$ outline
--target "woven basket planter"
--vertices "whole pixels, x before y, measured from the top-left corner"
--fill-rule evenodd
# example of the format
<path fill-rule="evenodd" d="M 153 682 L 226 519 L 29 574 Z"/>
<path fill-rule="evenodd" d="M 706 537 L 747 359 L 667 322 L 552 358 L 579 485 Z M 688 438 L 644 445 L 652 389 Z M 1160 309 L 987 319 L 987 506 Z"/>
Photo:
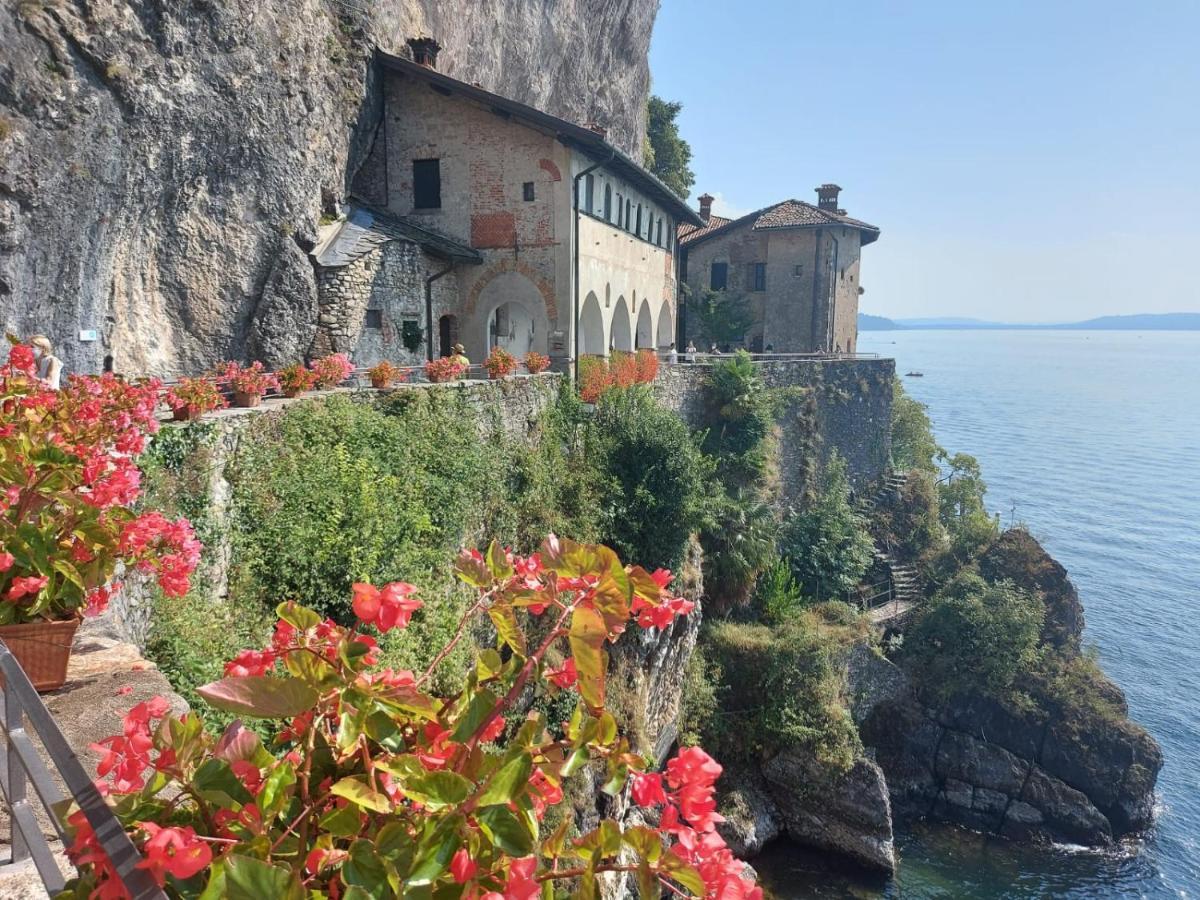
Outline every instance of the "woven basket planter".
<path fill-rule="evenodd" d="M 74 636 L 79 626 L 78 618 L 59 621 L 0 626 L 0 637 L 18 661 L 35 688 L 41 693 L 59 688 L 65 683 Z"/>

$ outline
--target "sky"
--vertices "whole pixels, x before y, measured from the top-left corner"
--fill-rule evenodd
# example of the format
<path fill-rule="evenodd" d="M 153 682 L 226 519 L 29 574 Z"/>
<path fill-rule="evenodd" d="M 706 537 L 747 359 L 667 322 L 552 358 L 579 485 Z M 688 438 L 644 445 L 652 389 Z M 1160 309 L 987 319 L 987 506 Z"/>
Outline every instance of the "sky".
<path fill-rule="evenodd" d="M 693 149 L 694 194 L 713 193 L 716 213 L 737 215 L 792 197 L 815 203 L 814 186 L 829 181 L 842 185 L 841 206 L 883 230 L 879 242 L 864 248 L 861 311 L 890 317 L 963 316 L 1014 322 L 1073 321 L 1107 314 L 1200 311 L 1200 0 L 1048 0 L 807 3 L 792 0 L 662 0 L 651 47 L 652 92 L 684 104 L 678 125 Z"/>

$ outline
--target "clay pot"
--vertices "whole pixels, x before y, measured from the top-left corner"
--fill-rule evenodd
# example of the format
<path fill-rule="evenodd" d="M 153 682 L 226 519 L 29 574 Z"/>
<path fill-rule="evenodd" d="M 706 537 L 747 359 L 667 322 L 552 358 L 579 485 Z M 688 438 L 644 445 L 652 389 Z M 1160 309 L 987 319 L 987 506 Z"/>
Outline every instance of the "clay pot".
<path fill-rule="evenodd" d="M 235 406 L 242 408 L 251 408 L 259 406 L 262 399 L 262 395 L 238 391 L 234 391 L 233 396 Z"/>
<path fill-rule="evenodd" d="M 182 406 L 173 408 L 172 413 L 172 417 L 174 421 L 190 421 L 196 418 L 200 418 L 198 414 L 193 416 L 189 406 L 184 405 Z"/>
<path fill-rule="evenodd" d="M 373 388 L 381 390 L 391 387 L 393 379 L 389 378 L 372 376 L 370 380 Z"/>
<path fill-rule="evenodd" d="M 284 388 L 283 393 L 284 397 L 291 399 L 297 398 L 304 393 L 304 389 L 300 388 Z"/>
<path fill-rule="evenodd" d="M 36 689 L 41 692 L 57 689 L 65 683 L 74 636 L 79 626 L 79 618 L 56 621 L 41 621 L 32 623 L 0 626 L 0 638 L 12 653 Z"/>

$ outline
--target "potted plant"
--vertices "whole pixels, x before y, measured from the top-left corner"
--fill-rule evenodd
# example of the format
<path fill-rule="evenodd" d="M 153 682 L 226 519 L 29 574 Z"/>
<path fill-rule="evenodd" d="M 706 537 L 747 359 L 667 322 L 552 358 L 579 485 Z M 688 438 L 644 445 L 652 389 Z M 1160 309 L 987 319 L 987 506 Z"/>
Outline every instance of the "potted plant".
<path fill-rule="evenodd" d="M 0 502 L 0 636 L 39 690 L 51 690 L 64 684 L 73 638 L 81 617 L 100 614 L 120 585 L 113 580 L 118 570 L 154 573 L 165 595 L 180 596 L 187 592 L 201 549 L 186 518 L 171 521 L 157 511 L 134 512 L 140 492 L 136 459 L 158 426 L 155 414 L 162 383 L 122 381 L 110 373 L 100 376 L 71 376 L 62 390 L 47 389 L 37 377 L 32 349 L 15 343 L 7 363 L 0 367 L 0 476 L 5 486 Z"/>
<path fill-rule="evenodd" d="M 301 363 L 294 363 L 275 373 L 285 398 L 295 398 L 314 387 L 317 377 L 313 371 Z"/>
<path fill-rule="evenodd" d="M 274 374 L 266 370 L 261 362 L 256 361 L 252 365 L 245 367 L 231 360 L 221 369 L 220 378 L 232 390 L 236 407 L 248 408 L 258 406 L 263 396 L 270 390 L 280 390 L 280 383 Z"/>
<path fill-rule="evenodd" d="M 503 348 L 496 346 L 484 362 L 484 367 L 488 372 L 490 378 L 496 379 L 505 377 L 515 371 L 518 364 L 514 356 Z"/>
<path fill-rule="evenodd" d="M 403 382 L 406 377 L 406 371 L 388 361 L 384 360 L 369 369 L 368 374 L 372 387 L 379 389 L 386 389 L 394 382 Z"/>
<path fill-rule="evenodd" d="M 468 367 L 453 357 L 442 357 L 426 363 L 425 368 L 426 378 L 433 383 L 441 383 L 456 380 L 466 371 Z"/>
<path fill-rule="evenodd" d="M 164 395 L 164 400 L 173 411 L 173 418 L 177 421 L 186 421 L 198 419 L 206 412 L 226 407 L 227 403 L 214 380 L 206 377 L 196 378 L 184 377 Z"/>
<path fill-rule="evenodd" d="M 550 365 L 551 361 L 549 357 L 536 351 L 529 351 L 524 358 L 524 363 L 527 370 L 530 374 L 538 374 L 547 369 Z"/>
<path fill-rule="evenodd" d="M 346 355 L 342 353 L 335 353 L 316 360 L 312 365 L 312 369 L 316 375 L 316 385 L 318 389 L 324 390 L 332 389 L 346 380 L 352 373 L 354 368 Z"/>

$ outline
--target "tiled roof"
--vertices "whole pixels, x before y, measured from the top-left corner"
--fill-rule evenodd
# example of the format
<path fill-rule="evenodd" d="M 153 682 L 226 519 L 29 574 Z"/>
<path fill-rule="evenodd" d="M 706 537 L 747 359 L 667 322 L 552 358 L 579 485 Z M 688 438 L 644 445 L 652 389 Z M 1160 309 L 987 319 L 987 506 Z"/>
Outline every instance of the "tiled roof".
<path fill-rule="evenodd" d="M 679 244 L 688 244 L 704 239 L 727 228 L 750 224 L 754 231 L 781 228 L 839 226 L 855 228 L 862 231 L 862 244 L 871 243 L 879 237 L 879 228 L 837 212 L 821 209 L 817 206 L 803 201 L 789 199 L 733 220 L 712 216 L 706 226 L 688 229 L 681 226 L 679 233 Z"/>
<path fill-rule="evenodd" d="M 482 262 L 482 256 L 475 250 L 408 220 L 381 212 L 362 205 L 351 205 L 347 215 L 315 249 L 313 256 L 318 265 L 331 268 L 347 265 L 371 250 L 391 240 L 407 240 L 416 243 L 432 254 L 450 260 L 475 264 Z"/>
<path fill-rule="evenodd" d="M 376 58 L 385 68 L 427 81 L 431 86 L 444 93 L 456 93 L 502 114 L 514 116 L 526 123 L 550 131 L 562 142 L 579 150 L 595 161 L 627 178 L 663 206 L 671 210 L 677 220 L 697 224 L 701 222 L 696 212 L 658 178 L 593 130 L 457 79 L 408 59 L 376 49 Z"/>

